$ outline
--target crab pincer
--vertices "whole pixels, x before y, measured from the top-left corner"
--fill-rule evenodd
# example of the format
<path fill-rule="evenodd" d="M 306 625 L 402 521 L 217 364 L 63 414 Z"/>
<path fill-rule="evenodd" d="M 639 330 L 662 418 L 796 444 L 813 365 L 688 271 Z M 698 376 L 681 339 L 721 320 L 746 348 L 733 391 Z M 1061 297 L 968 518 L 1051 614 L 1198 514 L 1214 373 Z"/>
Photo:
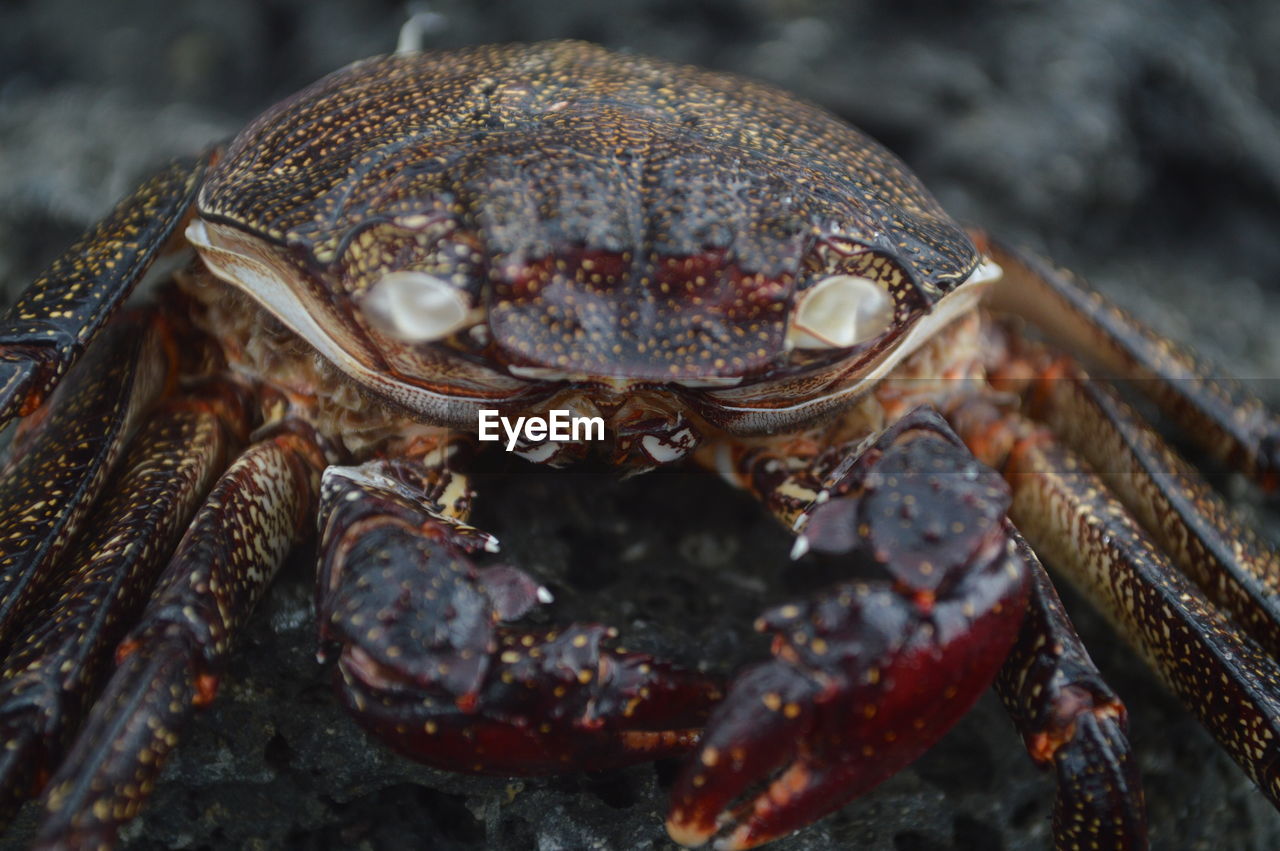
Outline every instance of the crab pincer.
<path fill-rule="evenodd" d="M 842 560 L 870 562 L 877 577 L 838 584 L 813 599 L 774 608 L 757 621 L 757 629 L 773 634 L 772 658 L 745 671 L 733 682 L 723 703 L 713 712 L 699 750 L 675 784 L 667 827 L 675 841 L 694 848 L 714 839 L 716 848 L 750 848 L 800 828 L 886 779 L 921 755 L 967 712 L 998 671 L 1016 635 L 1025 611 L 1028 585 L 1025 567 L 1015 556 L 1010 529 L 1003 517 L 1010 497 L 999 477 L 979 464 L 934 413 L 920 411 L 906 417 L 871 445 L 809 514 L 800 546 Z"/>
<path fill-rule="evenodd" d="M 444 467 L 416 472 L 377 462 L 358 468 L 329 468 L 322 489 L 324 524 L 320 610 L 323 642 L 341 647 L 337 674 L 340 698 L 366 728 L 396 749 L 439 768 L 475 773 L 519 775 L 604 768 L 681 753 L 693 747 L 711 706 L 723 695 L 719 685 L 708 678 L 617 646 L 615 630 L 595 623 L 536 628 L 512 623 L 552 597 L 526 573 L 510 566 L 478 567 L 472 559 L 477 551 L 497 549 L 494 539 L 464 523 L 468 494 L 460 476 Z M 463 502 L 450 508 L 440 501 L 445 494 L 455 494 Z"/>
<path fill-rule="evenodd" d="M 502 631 L 486 677 L 474 696 L 452 694 L 448 689 L 410 684 L 382 666 L 370 667 L 349 654 L 340 665 L 342 698 L 366 728 L 399 751 L 441 769 L 478 774 L 531 775 L 577 770 L 598 770 L 680 754 L 694 747 L 709 708 L 722 693 L 711 681 L 649 657 L 612 646 L 617 632 L 598 624 L 575 624 L 559 629 Z"/>

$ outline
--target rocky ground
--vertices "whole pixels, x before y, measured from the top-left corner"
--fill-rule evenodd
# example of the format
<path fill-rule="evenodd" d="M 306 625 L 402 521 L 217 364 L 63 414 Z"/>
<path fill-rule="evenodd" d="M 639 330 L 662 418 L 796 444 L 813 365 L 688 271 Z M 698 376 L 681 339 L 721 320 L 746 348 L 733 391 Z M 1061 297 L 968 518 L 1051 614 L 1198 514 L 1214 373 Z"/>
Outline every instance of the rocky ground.
<path fill-rule="evenodd" d="M 46 0 L 0 5 L 0 278 L 9 296 L 154 163 L 227 135 L 265 105 L 347 61 L 391 49 L 406 14 L 417 13 L 430 47 L 498 40 L 574 37 L 768 78 L 848 116 L 901 153 L 956 215 L 1048 252 L 1171 335 L 1192 343 L 1280 406 L 1280 339 L 1270 325 L 1280 314 L 1280 119 L 1280 8 L 1264 0 L 1239 3 L 973 0 L 951 4 L 801 0 L 621 0 L 607 5 L 581 0 L 412 4 L 290 0 L 176 4 L 159 0 Z M 149 809 L 125 834 L 129 848 L 400 847 L 411 844 L 460 849 L 667 848 L 660 821 L 673 766 L 525 781 L 458 778 L 413 765 L 369 742 L 333 704 L 325 671 L 313 661 L 308 566 L 303 555 L 282 576 L 243 642 L 221 697 L 177 752 Z M 742 627 L 776 590 L 788 543 L 745 500 L 704 478 L 674 470 L 622 483 L 596 473 L 545 474 L 497 462 L 486 475 L 481 521 L 501 535 L 509 555 L 550 582 L 566 614 L 620 624 L 630 643 L 727 667 L 761 648 Z M 1008 849 L 1045 847 L 1051 784 L 1029 766 L 996 701 L 989 697 L 938 748 L 881 788 L 777 848 Z M 1095 616 L 1071 598 L 1087 642 L 1131 707 L 1135 739 L 1148 790 L 1154 848 L 1272 848 L 1280 838 L 1280 817 Z M 1219 479 L 1251 521 L 1280 539 L 1276 509 L 1233 477 Z M 32 828 L 28 811 L 3 841 L 19 847 Z"/>

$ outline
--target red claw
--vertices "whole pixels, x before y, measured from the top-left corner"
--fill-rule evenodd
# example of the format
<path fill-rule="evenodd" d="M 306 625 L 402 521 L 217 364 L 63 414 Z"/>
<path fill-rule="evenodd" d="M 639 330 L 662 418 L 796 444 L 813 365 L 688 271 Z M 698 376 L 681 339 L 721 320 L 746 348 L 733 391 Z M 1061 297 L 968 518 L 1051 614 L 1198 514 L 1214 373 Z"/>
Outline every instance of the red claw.
<path fill-rule="evenodd" d="M 394 672 L 359 654 L 344 653 L 339 666 L 341 695 L 362 725 L 398 751 L 445 770 L 494 775 L 525 775 L 608 768 L 680 754 L 694 747 L 710 706 L 722 696 L 719 687 L 710 680 L 640 654 L 607 647 L 614 631 L 592 624 L 545 632 L 503 630 L 485 682 L 473 702 L 464 708 L 444 690 L 426 688 L 398 679 Z"/>
<path fill-rule="evenodd" d="M 698 753 L 675 783 L 667 829 L 674 841 L 694 848 L 713 840 L 717 849 L 748 849 L 801 828 L 881 782 L 920 756 L 966 713 L 997 673 L 1018 631 L 1026 606 L 1028 579 L 1001 519 L 1008 499 L 986 471 L 944 434 L 929 425 L 901 441 L 909 425 L 883 437 L 862 469 L 855 469 L 849 495 L 830 501 L 814 516 L 817 550 L 845 554 L 860 545 L 892 578 L 839 585 L 812 601 L 784 606 L 766 613 L 757 626 L 774 634 L 773 659 L 748 670 L 733 683 L 725 700 L 712 714 Z M 900 506 L 910 495 L 930 522 L 900 523 Z M 957 531 L 951 536 L 929 535 L 929 524 L 942 521 Z"/>
<path fill-rule="evenodd" d="M 338 693 L 360 723 L 397 750 L 439 768 L 472 773 L 519 775 L 604 768 L 682 753 L 694 747 L 710 708 L 723 695 L 719 685 L 708 678 L 612 645 L 614 630 L 593 624 L 536 630 L 513 627 L 509 623 L 550 600 L 550 594 L 527 574 L 511 566 L 478 567 L 470 557 L 489 537 L 431 512 L 383 467 L 329 468 L 321 497 L 326 511 L 318 609 L 323 642 L 340 648 Z"/>
<path fill-rule="evenodd" d="M 831 600 L 786 608 L 789 619 L 774 611 L 769 628 L 776 629 L 775 658 L 748 671 L 733 683 L 723 704 L 712 714 L 698 756 L 677 781 L 667 831 L 680 844 L 696 848 L 720 834 L 715 848 L 750 848 L 801 828 L 880 783 L 919 757 L 965 714 L 994 677 L 1019 627 L 1025 603 L 1025 578 L 1002 553 L 960 582 L 957 598 L 943 600 L 926 615 L 885 582 L 840 586 Z M 764 789 L 742 801 L 738 799 L 764 780 Z M 825 665 L 813 664 L 819 654 L 830 659 Z"/>

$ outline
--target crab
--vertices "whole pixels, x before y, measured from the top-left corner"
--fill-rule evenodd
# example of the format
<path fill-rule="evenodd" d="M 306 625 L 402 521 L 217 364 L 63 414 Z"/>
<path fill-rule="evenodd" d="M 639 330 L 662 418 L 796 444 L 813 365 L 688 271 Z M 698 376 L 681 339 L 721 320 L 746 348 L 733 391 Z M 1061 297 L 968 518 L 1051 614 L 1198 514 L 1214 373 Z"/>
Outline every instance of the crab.
<path fill-rule="evenodd" d="M 267 111 L 230 143 L 161 169 L 47 269 L 0 323 L 0 421 L 20 418 L 0 480 L 0 812 L 41 795 L 40 847 L 107 845 L 142 805 L 195 708 L 212 701 L 233 641 L 292 545 L 318 527 L 317 625 L 340 699 L 374 736 L 424 763 L 461 772 L 513 775 L 589 770 L 682 756 L 665 828 L 685 847 L 750 848 L 803 828 L 916 760 L 994 683 L 1033 760 L 1057 775 L 1053 830 L 1058 847 L 1146 847 L 1143 801 L 1123 704 L 1089 660 L 1035 552 L 1089 595 L 1274 803 L 1280 800 L 1280 612 L 1275 601 L 1280 561 L 1103 379 L 1134 379 L 1211 454 L 1272 487 L 1280 467 L 1280 425 L 1260 403 L 1047 262 L 951 221 L 908 169 L 876 142 L 828 113 L 760 83 L 571 42 L 402 53 L 350 65 Z M 505 449 L 550 468 L 599 457 L 629 473 L 682 462 L 709 469 L 752 495 L 795 536 L 793 556 L 824 564 L 832 584 L 760 615 L 771 653 L 727 681 L 626 647 L 611 625 L 556 622 L 553 596 L 530 572 L 494 560 L 497 538 L 469 524 L 476 453 Z M 527 428 L 502 445 L 480 440 L 484 418 L 557 420 L 602 424 L 549 437 Z M 124 305 L 145 275 L 157 286 Z"/>

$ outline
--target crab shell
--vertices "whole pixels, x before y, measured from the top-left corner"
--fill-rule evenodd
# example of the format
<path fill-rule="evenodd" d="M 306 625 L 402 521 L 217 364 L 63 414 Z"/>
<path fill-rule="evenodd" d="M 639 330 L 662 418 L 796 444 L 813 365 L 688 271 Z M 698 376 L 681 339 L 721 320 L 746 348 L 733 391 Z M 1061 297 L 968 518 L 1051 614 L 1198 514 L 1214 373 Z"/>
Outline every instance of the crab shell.
<path fill-rule="evenodd" d="M 585 43 L 563 42 L 542 45 L 483 47 L 460 52 L 403 54 L 353 63 L 268 111 L 237 137 L 208 176 L 187 234 L 213 273 L 239 287 L 367 390 L 430 422 L 473 429 L 479 407 L 525 407 L 566 385 L 616 395 L 650 389 L 678 395 L 706 421 L 741 434 L 783 430 L 838 406 L 877 380 L 942 326 L 974 304 L 983 284 L 998 275 L 913 175 L 885 148 L 831 115 L 774 89 L 729 75 L 608 52 Z"/>

